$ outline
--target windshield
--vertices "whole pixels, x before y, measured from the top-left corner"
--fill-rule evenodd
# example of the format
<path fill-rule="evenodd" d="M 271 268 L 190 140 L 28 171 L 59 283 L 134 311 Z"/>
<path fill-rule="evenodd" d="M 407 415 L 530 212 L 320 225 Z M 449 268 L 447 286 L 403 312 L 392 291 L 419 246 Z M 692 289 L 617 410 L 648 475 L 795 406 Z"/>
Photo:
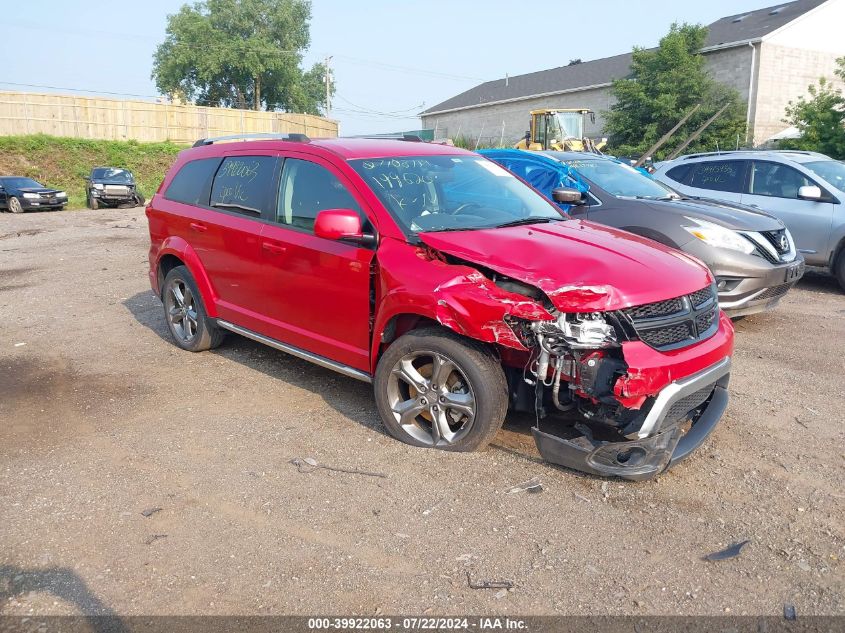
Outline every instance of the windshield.
<path fill-rule="evenodd" d="M 25 188 L 44 188 L 44 186 L 31 178 L 21 177 L 0 178 L 0 184 L 10 188 L 14 188 L 18 189 Z"/>
<path fill-rule="evenodd" d="M 134 180 L 132 173 L 128 170 L 116 168 L 97 168 L 92 171 L 91 178 L 95 180 L 102 180 L 124 184 L 133 184 Z"/>
<path fill-rule="evenodd" d="M 845 191 L 845 163 L 833 160 L 819 161 L 804 163 L 802 165 L 841 191 Z"/>
<path fill-rule="evenodd" d="M 671 189 L 652 179 L 631 167 L 614 161 L 603 159 L 579 159 L 565 161 L 566 164 L 574 169 L 582 176 L 614 196 L 659 199 L 675 197 L 675 193 Z"/>
<path fill-rule="evenodd" d="M 401 226 L 409 233 L 449 230 L 465 230 L 496 227 L 507 224 L 563 220 L 564 216 L 554 205 L 499 165 L 479 156 L 436 155 L 432 156 L 353 160 L 349 163 L 366 182 Z"/>
<path fill-rule="evenodd" d="M 581 113 L 562 113 L 558 112 L 550 120 L 550 128 L 548 134 L 550 139 L 562 140 L 568 138 L 583 138 L 583 118 Z"/>

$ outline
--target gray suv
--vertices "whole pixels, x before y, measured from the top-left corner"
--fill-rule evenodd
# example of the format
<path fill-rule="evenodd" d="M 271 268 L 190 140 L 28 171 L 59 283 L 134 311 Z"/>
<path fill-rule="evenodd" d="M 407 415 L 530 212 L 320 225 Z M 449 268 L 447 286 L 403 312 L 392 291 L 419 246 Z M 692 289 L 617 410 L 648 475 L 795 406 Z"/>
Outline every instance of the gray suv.
<path fill-rule="evenodd" d="M 808 265 L 828 268 L 845 290 L 845 164 L 815 152 L 793 151 L 738 151 L 690 155 L 659 164 L 653 177 L 688 195 L 714 197 L 762 209 L 783 220 L 793 236 Z"/>

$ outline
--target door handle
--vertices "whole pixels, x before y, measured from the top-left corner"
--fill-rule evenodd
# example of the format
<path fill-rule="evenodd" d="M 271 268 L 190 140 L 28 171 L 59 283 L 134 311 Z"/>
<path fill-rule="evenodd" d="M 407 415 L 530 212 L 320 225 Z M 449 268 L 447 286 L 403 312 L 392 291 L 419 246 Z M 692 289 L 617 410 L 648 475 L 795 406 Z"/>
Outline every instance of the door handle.
<path fill-rule="evenodd" d="M 199 223 L 191 222 L 189 226 L 192 229 L 199 232 L 203 232 L 207 231 L 207 226 L 203 224 Z"/>
<path fill-rule="evenodd" d="M 286 248 L 280 245 L 268 242 L 262 242 L 262 249 L 272 254 L 282 254 L 286 252 Z"/>

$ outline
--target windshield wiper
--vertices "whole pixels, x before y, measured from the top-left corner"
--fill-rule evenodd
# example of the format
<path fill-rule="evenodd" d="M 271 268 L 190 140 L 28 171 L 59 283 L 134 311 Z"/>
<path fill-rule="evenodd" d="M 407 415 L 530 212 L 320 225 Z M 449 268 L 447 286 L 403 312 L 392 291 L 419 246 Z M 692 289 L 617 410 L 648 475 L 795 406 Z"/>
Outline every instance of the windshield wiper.
<path fill-rule="evenodd" d="M 219 203 L 214 203 L 210 206 L 217 208 L 228 208 L 237 209 L 261 215 L 261 210 L 256 208 L 251 207 L 235 203 L 227 203 L 217 202 Z"/>
<path fill-rule="evenodd" d="M 500 228 L 511 227 L 529 224 L 542 223 L 546 223 L 559 220 L 563 220 L 563 218 L 552 218 L 544 216 L 531 216 L 496 225 L 494 228 Z"/>
<path fill-rule="evenodd" d="M 635 199 L 642 200 L 647 200 L 668 201 L 679 200 L 682 198 L 668 195 L 666 196 L 643 196 L 639 195 L 634 197 Z"/>

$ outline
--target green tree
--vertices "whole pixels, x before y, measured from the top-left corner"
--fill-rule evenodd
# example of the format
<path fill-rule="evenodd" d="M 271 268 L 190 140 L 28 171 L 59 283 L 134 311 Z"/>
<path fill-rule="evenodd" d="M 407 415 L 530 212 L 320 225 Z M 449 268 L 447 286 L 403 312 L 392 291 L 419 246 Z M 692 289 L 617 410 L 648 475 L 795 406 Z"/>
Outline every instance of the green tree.
<path fill-rule="evenodd" d="M 302 54 L 310 42 L 309 25 L 311 6 L 309 0 L 205 0 L 191 5 L 183 5 L 179 12 L 169 16 L 165 39 L 155 51 L 152 75 L 160 92 L 203 105 L 304 112 L 316 114 L 325 106 L 325 67 L 319 63 L 306 72 L 301 68 Z"/>
<path fill-rule="evenodd" d="M 701 107 L 670 139 L 657 153 L 656 160 L 668 155 L 724 105 L 729 106 L 686 151 L 706 151 L 735 146 L 738 137 L 744 143 L 745 133 L 745 109 L 738 92 L 715 81 L 706 69 L 704 58 L 700 51 L 706 41 L 707 28 L 699 25 L 673 24 L 668 34 L 662 38 L 657 49 L 634 48 L 630 73 L 626 78 L 614 80 L 611 90 L 616 102 L 604 113 L 611 150 L 622 155 L 641 155 L 697 104 L 702 103 Z"/>
<path fill-rule="evenodd" d="M 801 134 L 800 138 L 781 141 L 780 147 L 787 149 L 795 149 L 817 151 L 838 159 L 845 159 L 845 98 L 843 91 L 826 78 L 820 77 L 818 84 L 808 86 L 809 98 L 802 96 L 796 102 L 790 101 L 787 107 L 784 122 L 796 127 Z M 836 60 L 835 75 L 845 82 L 845 57 Z"/>

